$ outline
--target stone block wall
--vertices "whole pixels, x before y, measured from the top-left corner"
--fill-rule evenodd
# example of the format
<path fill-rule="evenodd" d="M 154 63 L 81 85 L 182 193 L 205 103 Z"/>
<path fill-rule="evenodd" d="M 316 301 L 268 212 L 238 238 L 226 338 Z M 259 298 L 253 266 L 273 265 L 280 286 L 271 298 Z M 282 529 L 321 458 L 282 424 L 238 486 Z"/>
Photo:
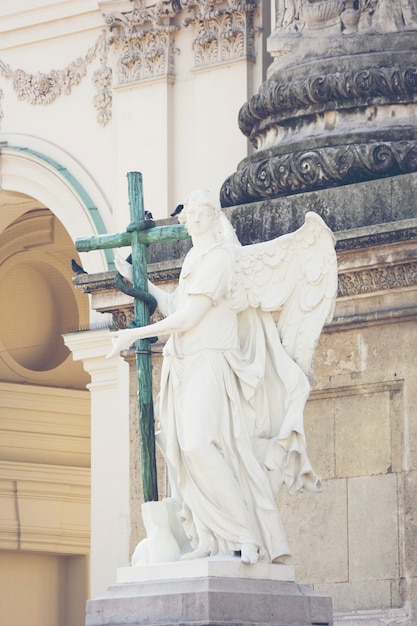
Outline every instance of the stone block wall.
<path fill-rule="evenodd" d="M 282 492 L 279 502 L 292 551 L 297 581 L 314 585 L 316 592 L 333 597 L 336 626 L 383 626 L 414 625 L 417 619 L 417 577 L 415 556 L 417 545 L 417 410 L 417 336 L 415 332 L 417 309 L 417 224 L 414 195 L 416 174 L 305 194 L 226 209 L 243 243 L 265 240 L 293 230 L 300 225 L 307 210 L 317 210 L 335 231 L 339 271 L 339 292 L 334 319 L 323 331 L 316 353 L 314 373 L 319 383 L 312 390 L 305 414 L 306 432 L 309 455 L 315 469 L 323 480 L 323 492 L 318 494 L 303 493 L 295 497 Z M 132 551 L 141 535 L 139 469 L 135 379 L 133 375 L 131 381 L 132 483 L 131 487 Z M 181 266 L 182 244 L 177 249 L 150 251 L 149 277 L 168 290 L 173 289 Z M 153 363 L 155 398 L 158 391 L 162 345 L 155 343 Z M 165 467 L 159 458 L 159 480 L 160 498 L 167 494 Z M 100 308 L 98 287 L 92 305 L 101 310 L 109 310 L 102 295 Z M 117 322 L 121 318 L 116 299 L 110 298 Z M 130 304 L 125 302 L 123 315 L 128 317 Z M 75 281 L 93 281 L 91 277 Z"/>

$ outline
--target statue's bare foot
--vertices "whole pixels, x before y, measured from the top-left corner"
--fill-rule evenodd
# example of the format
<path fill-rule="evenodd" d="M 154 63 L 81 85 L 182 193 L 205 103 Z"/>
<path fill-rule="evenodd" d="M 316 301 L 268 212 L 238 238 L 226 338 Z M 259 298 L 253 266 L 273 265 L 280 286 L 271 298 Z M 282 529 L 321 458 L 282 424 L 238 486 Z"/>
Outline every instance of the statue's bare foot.
<path fill-rule="evenodd" d="M 135 340 L 135 329 L 124 329 L 113 333 L 112 338 L 113 346 L 111 350 L 106 357 L 108 359 L 118 354 L 122 350 L 129 348 Z"/>
<path fill-rule="evenodd" d="M 192 560 L 202 558 L 206 558 L 210 555 L 210 551 L 207 546 L 198 546 L 194 551 L 186 553 L 182 555 L 181 560 Z"/>
<path fill-rule="evenodd" d="M 241 548 L 241 561 L 246 564 L 254 564 L 258 561 L 259 555 L 258 550 L 256 546 L 252 544 L 243 544 Z"/>

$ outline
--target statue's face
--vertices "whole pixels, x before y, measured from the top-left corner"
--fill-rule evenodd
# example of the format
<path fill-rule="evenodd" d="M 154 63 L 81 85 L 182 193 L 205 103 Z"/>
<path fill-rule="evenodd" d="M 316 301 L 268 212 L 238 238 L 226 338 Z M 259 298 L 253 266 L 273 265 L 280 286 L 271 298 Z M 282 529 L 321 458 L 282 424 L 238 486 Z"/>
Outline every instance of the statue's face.
<path fill-rule="evenodd" d="M 204 234 L 213 230 L 215 223 L 215 212 L 214 208 L 208 206 L 202 205 L 197 202 L 191 201 L 186 210 L 186 226 L 190 235 L 195 235 Z"/>

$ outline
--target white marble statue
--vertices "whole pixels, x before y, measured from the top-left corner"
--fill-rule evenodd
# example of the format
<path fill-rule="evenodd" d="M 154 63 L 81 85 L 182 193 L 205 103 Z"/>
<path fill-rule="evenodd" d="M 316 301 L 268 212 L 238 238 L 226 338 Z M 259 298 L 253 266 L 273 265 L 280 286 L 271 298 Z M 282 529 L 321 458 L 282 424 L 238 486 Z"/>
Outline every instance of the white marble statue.
<path fill-rule="evenodd" d="M 183 527 L 192 547 L 182 558 L 203 558 L 212 555 L 240 555 L 242 562 L 252 564 L 261 559 L 276 563 L 290 552 L 276 503 L 278 491 L 284 483 L 292 495 L 303 489 L 320 491 L 321 485 L 308 460 L 303 425 L 303 409 L 309 394 L 314 350 L 324 323 L 332 317 L 336 295 L 337 271 L 333 235 L 317 214 L 307 213 L 304 225 L 297 231 L 268 242 L 247 246 L 240 245 L 231 225 L 208 191 L 195 191 L 188 196 L 180 216 L 192 238 L 193 247 L 185 258 L 176 292 L 169 294 L 150 283 L 149 290 L 155 297 L 164 319 L 148 326 L 116 331 L 111 357 L 140 338 L 169 335 L 164 352 L 159 409 L 160 433 L 158 437 L 167 462 L 172 495 Z M 277 325 L 272 316 L 272 311 L 279 311 Z"/>

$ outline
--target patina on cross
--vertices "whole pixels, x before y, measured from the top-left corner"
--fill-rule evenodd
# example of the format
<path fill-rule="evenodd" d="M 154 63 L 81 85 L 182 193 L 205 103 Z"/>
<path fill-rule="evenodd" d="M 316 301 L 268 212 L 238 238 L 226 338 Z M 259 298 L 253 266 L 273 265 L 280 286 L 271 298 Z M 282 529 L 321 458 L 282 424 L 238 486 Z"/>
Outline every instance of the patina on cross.
<path fill-rule="evenodd" d="M 180 224 L 156 227 L 153 222 L 144 219 L 144 209 L 142 175 L 138 172 L 130 172 L 126 175 L 128 179 L 128 191 L 131 221 L 125 232 L 95 236 L 76 240 L 75 244 L 78 252 L 86 252 L 94 250 L 132 246 L 133 289 L 128 288 L 119 277 L 115 286 L 134 297 L 134 326 L 142 326 L 149 324 L 149 318 L 156 306 L 147 290 L 147 268 L 146 249 L 148 244 L 185 239 L 189 236 L 184 226 Z M 136 343 L 136 354 L 138 397 L 141 461 L 144 502 L 158 500 L 154 428 L 154 415 L 152 390 L 151 340 L 147 339 L 139 339 Z"/>

